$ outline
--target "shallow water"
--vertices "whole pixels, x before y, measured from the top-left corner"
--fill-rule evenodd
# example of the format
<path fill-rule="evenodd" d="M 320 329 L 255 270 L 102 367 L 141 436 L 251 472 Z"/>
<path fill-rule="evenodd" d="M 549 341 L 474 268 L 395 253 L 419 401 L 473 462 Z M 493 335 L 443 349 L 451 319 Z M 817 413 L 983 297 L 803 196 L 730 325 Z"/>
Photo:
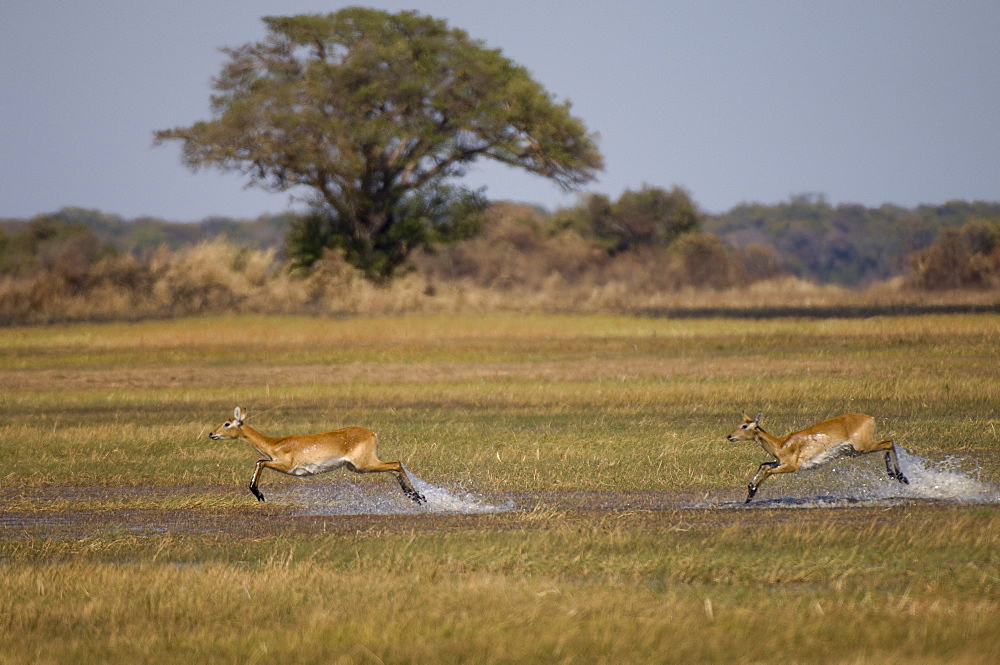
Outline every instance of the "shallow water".
<path fill-rule="evenodd" d="M 953 457 L 940 461 L 928 460 L 897 447 L 900 468 L 910 484 L 902 484 L 888 478 L 883 463 L 883 456 L 874 454 L 860 458 L 842 458 L 816 469 L 779 476 L 772 476 L 762 483 L 756 496 L 749 504 L 739 501 L 714 502 L 708 499 L 691 507 L 715 507 L 835 507 L 880 504 L 889 505 L 919 501 L 938 501 L 968 504 L 1000 504 L 1000 487 L 979 480 L 978 472 L 972 464 L 960 458 Z"/>
<path fill-rule="evenodd" d="M 893 505 L 916 502 L 953 502 L 967 504 L 1000 504 L 1000 487 L 982 482 L 973 466 L 959 457 L 939 461 L 927 460 L 898 447 L 900 467 L 910 484 L 902 484 L 888 478 L 881 455 L 839 459 L 811 470 L 773 477 L 764 482 L 754 500 L 747 504 L 742 500 L 722 500 L 709 497 L 685 506 L 689 508 L 736 508 L 841 507 L 873 505 Z M 268 502 L 291 507 L 297 515 L 492 514 L 516 510 L 518 505 L 509 500 L 498 502 L 457 487 L 430 483 L 410 474 L 414 486 L 428 501 L 419 505 L 407 498 L 392 479 L 346 474 L 332 478 L 313 478 L 301 483 L 289 483 L 264 489 Z"/>
<path fill-rule="evenodd" d="M 372 477 L 355 478 L 347 477 L 336 478 L 336 482 L 317 482 L 286 484 L 269 492 L 264 489 L 268 502 L 292 506 L 299 515 L 368 515 L 415 514 L 481 514 L 506 512 L 515 509 L 513 502 L 491 503 L 484 498 L 461 489 L 432 484 L 410 474 L 413 487 L 426 498 L 426 502 L 419 505 L 404 495 L 395 482 L 378 482 Z"/>

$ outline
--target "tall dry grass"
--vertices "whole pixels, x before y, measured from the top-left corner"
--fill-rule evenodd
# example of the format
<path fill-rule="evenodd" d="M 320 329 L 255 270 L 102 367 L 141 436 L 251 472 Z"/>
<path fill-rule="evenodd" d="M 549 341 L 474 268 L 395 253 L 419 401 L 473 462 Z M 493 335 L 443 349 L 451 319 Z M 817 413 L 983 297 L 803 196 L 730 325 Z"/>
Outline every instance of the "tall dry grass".
<path fill-rule="evenodd" d="M 610 255 L 570 230 L 550 236 L 524 219 L 508 216 L 489 226 L 483 237 L 416 258 L 413 270 L 388 286 L 376 286 L 331 251 L 308 274 L 292 271 L 274 250 L 250 250 L 218 238 L 175 251 L 163 247 L 142 260 L 129 255 L 107 256 L 95 261 L 56 261 L 33 272 L 0 275 L 0 325 L 35 324 L 68 321 L 135 320 L 209 314 L 246 313 L 377 316 L 410 313 L 555 312 L 612 313 L 713 308 L 736 310 L 773 307 L 872 307 L 900 305 L 970 304 L 996 306 L 1000 301 L 1000 289 L 918 291 L 899 279 L 859 290 L 807 282 L 782 272 L 775 256 L 759 246 L 733 249 L 711 234 L 688 234 L 669 248 L 649 247 Z"/>

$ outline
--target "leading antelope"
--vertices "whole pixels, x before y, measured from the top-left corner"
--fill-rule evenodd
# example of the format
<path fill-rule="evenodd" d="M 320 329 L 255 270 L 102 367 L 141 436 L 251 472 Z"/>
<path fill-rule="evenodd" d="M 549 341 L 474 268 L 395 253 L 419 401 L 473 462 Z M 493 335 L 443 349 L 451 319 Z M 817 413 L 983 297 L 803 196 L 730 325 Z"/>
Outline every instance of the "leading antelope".
<path fill-rule="evenodd" d="M 269 468 L 279 472 L 301 477 L 324 473 L 344 466 L 356 473 L 389 472 L 394 474 L 406 496 L 418 503 L 426 502 L 426 498 L 414 489 L 400 461 L 382 462 L 376 455 L 377 436 L 373 431 L 359 427 L 350 427 L 317 434 L 277 437 L 265 436 L 244 423 L 247 412 L 236 406 L 233 419 L 226 421 L 208 435 L 212 440 L 239 439 L 248 443 L 266 457 L 257 462 L 249 486 L 250 491 L 262 502 L 266 500 L 257 486 L 263 468 Z"/>
<path fill-rule="evenodd" d="M 870 415 L 854 413 L 844 414 L 782 437 L 774 436 L 763 430 L 760 425 L 762 414 L 758 413 L 754 419 L 743 412 L 743 423 L 726 437 L 733 442 L 756 440 L 775 460 L 762 463 L 749 483 L 746 504 L 751 501 L 763 480 L 771 475 L 813 468 L 838 457 L 859 455 L 884 451 L 888 476 L 906 485 L 909 481 L 900 470 L 894 441 L 889 439 L 878 441 L 874 439 L 875 421 Z"/>

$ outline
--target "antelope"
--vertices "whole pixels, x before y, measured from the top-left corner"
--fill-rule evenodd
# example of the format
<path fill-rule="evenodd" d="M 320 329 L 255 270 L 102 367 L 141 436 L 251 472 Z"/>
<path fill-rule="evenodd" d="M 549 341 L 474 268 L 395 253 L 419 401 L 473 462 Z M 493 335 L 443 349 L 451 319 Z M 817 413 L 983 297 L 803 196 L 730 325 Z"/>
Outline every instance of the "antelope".
<path fill-rule="evenodd" d="M 875 421 L 870 415 L 854 413 L 844 414 L 782 437 L 773 436 L 761 428 L 761 412 L 753 419 L 743 412 L 743 422 L 727 438 L 732 442 L 755 440 L 776 460 L 762 463 L 748 485 L 749 492 L 745 503 L 749 503 L 755 495 L 761 483 L 770 475 L 795 472 L 801 469 L 810 469 L 842 456 L 854 456 L 884 451 L 888 476 L 902 484 L 909 484 L 908 479 L 900 470 L 894 441 L 889 439 L 878 441 L 874 439 Z"/>
<path fill-rule="evenodd" d="M 359 427 L 350 427 L 316 434 L 275 437 L 265 436 L 244 423 L 247 412 L 236 406 L 233 419 L 225 421 L 208 435 L 213 440 L 239 439 L 248 443 L 266 457 L 257 462 L 248 488 L 261 503 L 266 500 L 257 485 L 264 468 L 299 477 L 320 474 L 345 466 L 350 470 L 357 473 L 389 472 L 394 474 L 406 496 L 417 503 L 426 503 L 425 497 L 414 489 L 400 461 L 384 462 L 378 459 L 376 452 L 377 436 L 373 431 Z"/>

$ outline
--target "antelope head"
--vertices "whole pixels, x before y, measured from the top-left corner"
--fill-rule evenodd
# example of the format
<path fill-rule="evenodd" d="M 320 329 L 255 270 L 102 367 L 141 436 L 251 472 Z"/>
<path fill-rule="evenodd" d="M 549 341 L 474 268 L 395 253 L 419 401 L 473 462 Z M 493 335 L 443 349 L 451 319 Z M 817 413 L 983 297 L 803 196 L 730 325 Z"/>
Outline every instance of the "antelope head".
<path fill-rule="evenodd" d="M 755 418 L 752 418 L 744 412 L 742 414 L 743 422 L 727 436 L 727 439 L 732 442 L 748 441 L 756 439 L 760 426 L 759 424 L 762 418 L 762 413 L 758 412 Z"/>
<path fill-rule="evenodd" d="M 246 413 L 240 407 L 236 407 L 234 413 L 233 419 L 226 421 L 209 434 L 209 437 L 214 440 L 235 439 L 240 437 L 240 429 L 243 424 Z"/>

